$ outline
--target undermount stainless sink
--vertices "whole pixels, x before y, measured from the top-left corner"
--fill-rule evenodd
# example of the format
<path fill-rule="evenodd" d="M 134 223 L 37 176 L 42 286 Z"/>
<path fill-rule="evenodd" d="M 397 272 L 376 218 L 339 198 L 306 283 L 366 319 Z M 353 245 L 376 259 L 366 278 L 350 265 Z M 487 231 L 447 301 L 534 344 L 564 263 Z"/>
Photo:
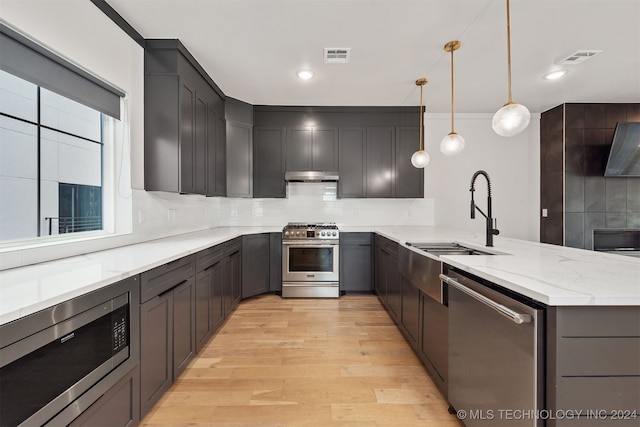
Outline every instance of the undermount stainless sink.
<path fill-rule="evenodd" d="M 454 242 L 435 243 L 431 242 L 427 243 L 412 242 L 408 242 L 407 245 L 423 251 L 431 253 L 436 256 L 445 255 L 494 255 L 491 253 L 464 246 Z"/>

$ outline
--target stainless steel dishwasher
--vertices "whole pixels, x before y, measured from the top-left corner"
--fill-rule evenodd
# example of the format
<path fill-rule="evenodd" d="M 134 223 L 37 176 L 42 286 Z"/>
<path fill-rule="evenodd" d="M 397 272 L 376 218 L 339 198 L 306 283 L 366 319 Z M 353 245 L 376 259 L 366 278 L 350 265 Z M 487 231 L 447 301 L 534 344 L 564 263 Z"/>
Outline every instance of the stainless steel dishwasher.
<path fill-rule="evenodd" d="M 508 296 L 506 291 L 491 283 L 450 268 L 441 278 L 448 286 L 449 320 L 448 346 L 449 350 L 448 385 L 448 401 L 467 427 L 484 426 L 512 426 L 544 426 L 544 412 L 540 412 L 544 407 L 544 372 L 543 343 L 544 307 L 514 295 Z"/>

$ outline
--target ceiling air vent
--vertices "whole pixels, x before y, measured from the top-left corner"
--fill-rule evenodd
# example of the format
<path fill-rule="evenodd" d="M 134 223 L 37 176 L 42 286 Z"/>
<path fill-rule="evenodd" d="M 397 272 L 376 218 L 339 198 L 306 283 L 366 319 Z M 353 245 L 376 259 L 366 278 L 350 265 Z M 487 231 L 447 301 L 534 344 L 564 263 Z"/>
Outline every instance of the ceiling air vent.
<path fill-rule="evenodd" d="M 602 52 L 602 50 L 578 50 L 570 55 L 556 62 L 556 65 L 570 65 L 579 64 L 591 58 L 597 54 Z"/>
<path fill-rule="evenodd" d="M 351 48 L 324 48 L 324 63 L 335 64 L 344 64 L 349 62 L 350 56 L 350 52 Z"/>

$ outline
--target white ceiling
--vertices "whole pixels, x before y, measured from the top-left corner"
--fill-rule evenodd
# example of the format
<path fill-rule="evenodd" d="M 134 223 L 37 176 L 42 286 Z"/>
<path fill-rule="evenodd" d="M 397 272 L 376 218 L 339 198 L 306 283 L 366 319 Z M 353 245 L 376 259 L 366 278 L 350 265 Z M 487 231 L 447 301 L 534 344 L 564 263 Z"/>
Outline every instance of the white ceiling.
<path fill-rule="evenodd" d="M 118 0 L 106 1 L 145 38 L 179 38 L 227 95 L 254 104 L 280 105 L 413 106 L 419 104 L 419 90 L 414 81 L 423 76 L 430 80 L 423 90 L 428 113 L 450 112 L 450 54 L 444 52 L 443 45 L 450 40 L 461 40 L 461 47 L 455 54 L 455 112 L 492 113 L 507 101 L 506 1 L 501 0 Z M 513 99 L 527 106 L 533 112 L 541 112 L 564 102 L 640 102 L 640 0 L 511 0 L 511 22 Z M 544 81 L 541 76 L 555 67 L 554 63 L 576 51 L 585 49 L 604 51 L 580 65 L 567 66 L 569 73 L 559 81 Z M 324 47 L 351 47 L 350 64 L 323 64 Z M 301 81 L 294 74 L 301 68 L 310 68 L 317 74 L 310 81 Z"/>

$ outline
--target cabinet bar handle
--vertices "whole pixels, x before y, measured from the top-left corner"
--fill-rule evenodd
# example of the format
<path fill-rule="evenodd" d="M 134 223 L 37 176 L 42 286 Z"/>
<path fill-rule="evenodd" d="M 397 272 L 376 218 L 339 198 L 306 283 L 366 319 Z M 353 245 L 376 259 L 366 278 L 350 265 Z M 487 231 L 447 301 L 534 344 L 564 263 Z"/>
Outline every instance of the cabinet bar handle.
<path fill-rule="evenodd" d="M 468 295 L 491 308 L 510 320 L 517 324 L 529 323 L 532 322 L 532 315 L 518 313 L 469 288 L 450 277 L 440 273 L 439 277 L 442 281 Z"/>

